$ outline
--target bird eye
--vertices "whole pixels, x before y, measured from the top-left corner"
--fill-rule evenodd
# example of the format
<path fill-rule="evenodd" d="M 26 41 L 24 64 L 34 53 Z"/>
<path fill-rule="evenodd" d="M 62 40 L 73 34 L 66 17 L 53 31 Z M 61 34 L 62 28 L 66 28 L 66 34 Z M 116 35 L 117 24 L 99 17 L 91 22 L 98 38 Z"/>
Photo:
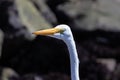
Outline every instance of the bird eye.
<path fill-rule="evenodd" d="M 65 28 L 62 28 L 60 32 L 60 34 L 64 34 L 63 33 L 65 30 Z"/>

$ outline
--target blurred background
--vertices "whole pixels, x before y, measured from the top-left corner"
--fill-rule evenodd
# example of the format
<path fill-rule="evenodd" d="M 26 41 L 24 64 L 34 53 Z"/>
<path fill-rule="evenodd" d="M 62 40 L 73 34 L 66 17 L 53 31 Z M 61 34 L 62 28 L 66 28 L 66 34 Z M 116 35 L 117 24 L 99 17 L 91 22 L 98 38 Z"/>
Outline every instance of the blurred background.
<path fill-rule="evenodd" d="M 70 67 L 69 54 L 66 46 L 63 41 L 46 36 L 36 36 L 32 34 L 33 31 L 50 28 L 54 27 L 59 24 L 66 24 L 70 26 L 74 36 L 75 40 L 80 61 L 80 67 L 79 71 L 81 80 L 120 80 L 120 41 L 120 4 L 120 0 L 0 0 L 0 80 L 70 80 Z"/>

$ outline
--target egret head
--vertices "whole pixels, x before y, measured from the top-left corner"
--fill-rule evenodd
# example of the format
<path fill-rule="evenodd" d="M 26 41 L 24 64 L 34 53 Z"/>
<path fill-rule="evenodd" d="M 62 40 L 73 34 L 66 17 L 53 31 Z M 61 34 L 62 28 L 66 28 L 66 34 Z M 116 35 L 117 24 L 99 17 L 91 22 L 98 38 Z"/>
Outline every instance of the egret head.
<path fill-rule="evenodd" d="M 72 35 L 72 34 L 70 29 L 68 25 L 66 25 L 62 24 L 64 25 L 59 25 L 54 28 L 42 30 L 34 32 L 33 33 L 33 34 L 38 35 L 45 35 L 50 36 L 55 38 L 60 39 L 64 41 L 65 41 L 73 36 Z"/>

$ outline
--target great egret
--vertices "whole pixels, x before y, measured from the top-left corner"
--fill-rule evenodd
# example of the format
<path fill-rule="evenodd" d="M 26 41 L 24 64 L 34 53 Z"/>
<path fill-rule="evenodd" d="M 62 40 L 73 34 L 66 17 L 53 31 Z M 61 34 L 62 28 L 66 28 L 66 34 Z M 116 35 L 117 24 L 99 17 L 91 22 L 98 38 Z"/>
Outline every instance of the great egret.
<path fill-rule="evenodd" d="M 66 44 L 68 48 L 70 57 L 71 71 L 71 79 L 74 80 L 79 80 L 79 61 L 77 52 L 75 43 L 71 30 L 69 26 L 67 25 L 61 24 L 63 25 L 59 25 L 54 28 L 43 30 L 33 32 L 33 34 L 38 35 L 46 35 L 47 37 L 47 35 L 52 37 L 56 37 L 55 38 L 63 40 Z"/>

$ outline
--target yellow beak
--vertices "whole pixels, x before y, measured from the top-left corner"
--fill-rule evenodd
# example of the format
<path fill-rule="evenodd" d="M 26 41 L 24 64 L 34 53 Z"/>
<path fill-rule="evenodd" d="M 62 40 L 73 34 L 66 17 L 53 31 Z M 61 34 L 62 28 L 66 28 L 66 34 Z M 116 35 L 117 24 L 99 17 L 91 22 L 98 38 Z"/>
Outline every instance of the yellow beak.
<path fill-rule="evenodd" d="M 65 30 L 58 28 L 50 28 L 52 29 L 48 29 L 37 31 L 33 32 L 33 34 L 38 35 L 54 35 L 52 34 L 63 32 Z"/>

